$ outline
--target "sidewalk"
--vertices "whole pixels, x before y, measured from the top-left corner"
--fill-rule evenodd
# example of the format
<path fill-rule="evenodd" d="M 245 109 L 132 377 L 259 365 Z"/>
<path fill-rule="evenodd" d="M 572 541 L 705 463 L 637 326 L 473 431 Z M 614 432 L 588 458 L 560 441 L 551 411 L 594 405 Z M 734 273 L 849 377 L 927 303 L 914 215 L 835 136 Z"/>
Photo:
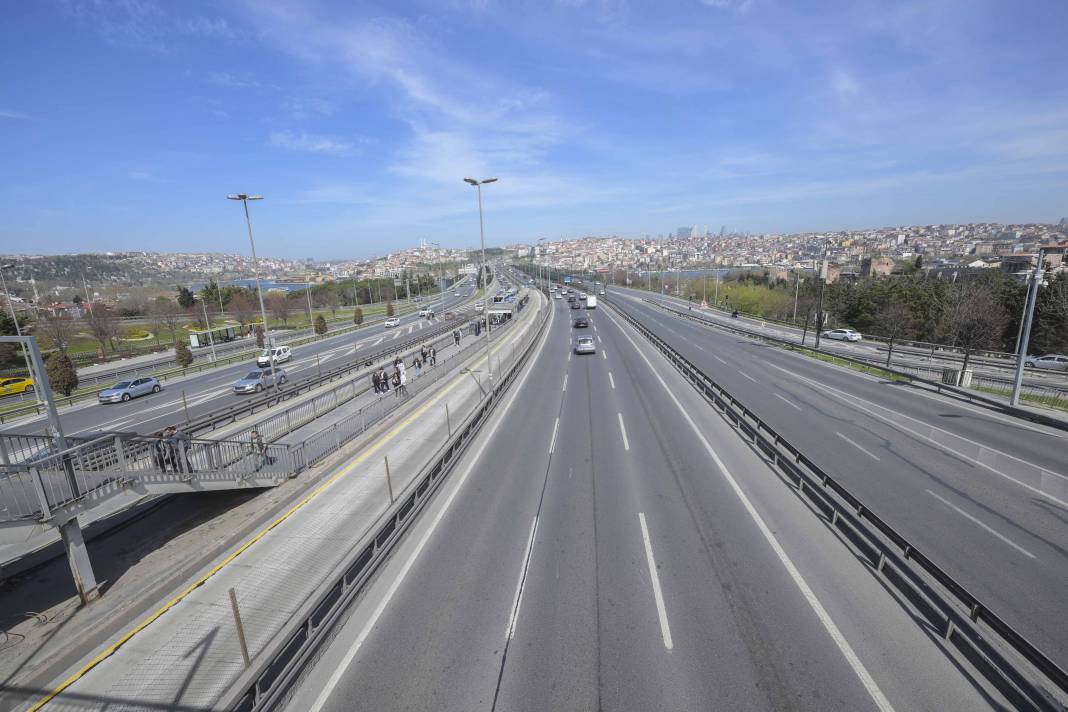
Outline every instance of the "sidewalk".
<path fill-rule="evenodd" d="M 156 592 L 153 606 L 119 608 L 122 620 L 98 635 L 97 639 L 121 640 L 119 633 L 144 616 L 153 621 L 115 651 L 112 643 L 82 657 L 84 663 L 97 653 L 111 654 L 67 690 L 46 709 L 92 709 L 127 704 L 137 708 L 210 708 L 243 667 L 230 606 L 229 589 L 235 589 L 250 652 L 254 656 L 350 549 L 388 504 L 390 488 L 397 494 L 410 482 L 430 453 L 449 436 L 443 412 L 447 403 L 455 423 L 474 407 L 481 394 L 470 374 L 455 372 L 440 380 L 427 378 L 428 388 L 406 401 L 394 421 L 364 440 L 356 456 L 332 457 L 326 466 L 316 469 L 322 482 L 306 495 L 310 483 L 270 491 L 283 513 L 262 512 L 260 532 L 245 541 L 232 538 L 199 563 L 200 573 L 181 599 L 158 607 L 169 598 L 165 588 Z M 529 334 L 537 319 L 527 318 L 509 328 L 493 348 L 493 358 L 508 361 L 511 345 Z M 61 651 L 63 642 L 51 643 L 51 636 L 70 635 L 61 624 L 32 651 L 37 658 Z M 48 685 L 23 686 L 23 701 L 35 699 Z M 485 358 L 480 352 L 467 360 L 467 367 L 483 370 Z M 134 567 L 126 575 L 142 580 L 147 573 Z M 110 591 L 87 611 L 109 603 Z M 197 542 L 211 541 L 212 533 L 201 530 Z M 384 459 L 388 455 L 391 480 L 387 485 Z M 25 681 L 31 673 L 23 672 L 18 676 Z M 535 308 L 525 311 L 536 318 Z M 294 498 L 297 505 L 285 509 Z M 218 560 L 224 551 L 234 552 Z"/>

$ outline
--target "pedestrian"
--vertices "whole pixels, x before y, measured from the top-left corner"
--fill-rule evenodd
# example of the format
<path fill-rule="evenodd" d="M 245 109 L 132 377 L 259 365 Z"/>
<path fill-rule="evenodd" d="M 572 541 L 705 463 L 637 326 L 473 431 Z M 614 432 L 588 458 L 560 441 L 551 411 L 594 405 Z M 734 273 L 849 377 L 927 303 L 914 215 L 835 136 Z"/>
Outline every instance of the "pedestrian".
<path fill-rule="evenodd" d="M 461 334 L 459 329 L 455 329 L 453 333 L 455 344 L 458 348 L 461 340 Z"/>
<path fill-rule="evenodd" d="M 436 347 L 432 345 L 430 348 L 429 353 L 430 364 L 432 367 L 436 367 L 437 360 L 436 357 Z"/>
<path fill-rule="evenodd" d="M 258 432 L 254 427 L 250 434 L 249 447 L 253 460 L 254 469 L 258 472 L 263 467 L 267 460 L 266 451 L 266 443 Z"/>
<path fill-rule="evenodd" d="M 169 452 L 167 444 L 165 440 L 166 436 L 166 429 L 160 433 L 153 445 L 153 456 L 156 467 L 163 472 L 168 471 Z"/>
<path fill-rule="evenodd" d="M 375 370 L 372 374 L 372 382 L 375 394 L 381 393 L 381 386 L 379 372 Z"/>
<path fill-rule="evenodd" d="M 398 381 L 398 396 L 402 395 L 407 395 L 407 379 L 406 368 L 403 362 L 397 367 Z"/>
<path fill-rule="evenodd" d="M 189 435 L 175 426 L 170 426 L 169 430 L 170 434 L 168 440 L 170 446 L 172 461 L 175 472 L 192 472 L 192 468 L 189 462 L 188 453 L 191 439 Z"/>
<path fill-rule="evenodd" d="M 422 366 L 422 360 L 417 355 L 413 361 L 413 367 L 416 371 L 417 377 L 421 376 Z"/>
<path fill-rule="evenodd" d="M 426 362 L 427 356 L 427 349 L 425 345 L 425 344 L 421 346 L 420 351 L 421 360 Z"/>
<path fill-rule="evenodd" d="M 395 366 L 394 371 L 392 375 L 392 383 L 394 387 L 395 393 L 397 396 L 401 395 L 401 374 L 399 366 Z"/>
<path fill-rule="evenodd" d="M 387 375 L 384 366 L 380 370 L 380 381 L 382 385 L 382 392 L 388 392 L 390 389 L 389 377 Z"/>

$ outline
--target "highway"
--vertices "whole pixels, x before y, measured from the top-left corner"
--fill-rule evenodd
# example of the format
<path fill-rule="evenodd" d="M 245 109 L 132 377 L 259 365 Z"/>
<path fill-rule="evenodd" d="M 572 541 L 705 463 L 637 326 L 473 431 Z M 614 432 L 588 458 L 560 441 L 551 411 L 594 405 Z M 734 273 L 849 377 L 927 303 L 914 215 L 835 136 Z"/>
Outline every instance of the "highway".
<path fill-rule="evenodd" d="M 1068 664 L 1068 624 L 1063 615 L 1063 592 L 1068 589 L 1068 475 L 1065 456 L 1068 434 L 831 365 L 673 316 L 628 294 L 613 300 L 711 376 L 826 471 L 840 481 L 1060 664 Z"/>
<path fill-rule="evenodd" d="M 374 581 L 289 703 L 291 710 L 697 710 L 975 710 L 989 708 L 991 702 L 970 685 L 938 647 L 814 516 L 653 349 L 604 310 L 591 313 L 597 354 L 571 355 L 571 312 L 558 302 L 543 353 Z"/>
<path fill-rule="evenodd" d="M 161 393 L 146 396 L 123 403 L 101 405 L 94 401 L 59 410 L 65 434 L 74 435 L 87 431 L 111 430 L 118 431 L 135 431 L 141 434 L 157 432 L 168 425 L 186 422 L 186 409 L 190 420 L 215 409 L 250 397 L 232 393 L 231 387 L 234 382 L 248 372 L 258 370 L 253 357 L 246 362 L 240 362 L 165 382 Z M 294 359 L 278 366 L 284 369 L 290 382 L 313 375 L 319 367 L 328 368 L 355 361 L 389 344 L 390 339 L 408 340 L 423 330 L 442 323 L 441 314 L 431 323 L 414 313 L 400 317 L 400 326 L 390 330 L 377 323 L 355 331 L 294 347 Z M 0 429 L 3 433 L 44 434 L 46 427 L 44 415 L 16 421 Z M 469 284 L 459 288 L 459 298 L 449 291 L 445 298 L 445 309 L 450 309 L 467 300 L 472 290 Z M 467 321 L 457 320 L 456 325 L 466 327 Z"/>

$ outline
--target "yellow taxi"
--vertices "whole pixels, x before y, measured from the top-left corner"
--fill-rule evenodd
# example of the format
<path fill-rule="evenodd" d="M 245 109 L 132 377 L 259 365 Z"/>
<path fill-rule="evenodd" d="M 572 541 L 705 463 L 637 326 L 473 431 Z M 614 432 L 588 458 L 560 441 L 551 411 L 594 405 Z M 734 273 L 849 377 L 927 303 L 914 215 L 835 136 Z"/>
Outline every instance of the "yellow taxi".
<path fill-rule="evenodd" d="M 25 377 L 4 377 L 0 379 L 0 396 L 22 393 L 31 393 L 35 390 L 33 380 Z"/>

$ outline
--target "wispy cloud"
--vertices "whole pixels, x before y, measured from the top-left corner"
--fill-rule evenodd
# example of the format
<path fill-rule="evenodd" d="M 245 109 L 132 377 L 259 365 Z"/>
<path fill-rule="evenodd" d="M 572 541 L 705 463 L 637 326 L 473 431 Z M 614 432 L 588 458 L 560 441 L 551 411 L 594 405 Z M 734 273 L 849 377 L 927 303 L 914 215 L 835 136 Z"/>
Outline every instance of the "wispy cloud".
<path fill-rule="evenodd" d="M 141 182 L 160 183 L 165 181 L 150 171 L 136 170 L 132 170 L 127 173 L 128 178 L 132 180 Z"/>
<path fill-rule="evenodd" d="M 234 38 L 235 33 L 226 19 L 217 17 L 185 17 L 174 14 L 173 9 L 182 7 L 177 4 L 163 6 L 151 0 L 61 0 L 61 5 L 67 14 L 74 17 L 99 34 L 111 44 L 124 47 L 164 51 L 168 50 L 168 42 L 181 37 L 218 40 Z"/>
<path fill-rule="evenodd" d="M 207 76 L 208 81 L 216 85 L 228 88 L 242 89 L 251 88 L 259 88 L 263 86 L 259 81 L 249 75 L 245 74 L 240 75 L 228 72 L 209 72 Z"/>
<path fill-rule="evenodd" d="M 24 113 L 6 109 L 0 109 L 0 118 L 18 120 L 30 119 L 29 115 Z"/>
<path fill-rule="evenodd" d="M 851 72 L 841 68 L 837 68 L 832 71 L 831 78 L 831 86 L 835 94 L 842 98 L 847 98 L 857 94 L 860 90 L 860 85 Z"/>
<path fill-rule="evenodd" d="M 356 145 L 353 141 L 332 136 L 303 133 L 294 133 L 286 131 L 276 131 L 271 134 L 269 141 L 271 146 L 288 150 L 342 156 L 353 153 Z"/>
<path fill-rule="evenodd" d="M 178 32 L 187 35 L 209 38 L 226 39 L 232 38 L 236 35 L 226 19 L 218 18 L 196 17 L 192 18 L 181 18 L 176 21 L 175 26 Z"/>

